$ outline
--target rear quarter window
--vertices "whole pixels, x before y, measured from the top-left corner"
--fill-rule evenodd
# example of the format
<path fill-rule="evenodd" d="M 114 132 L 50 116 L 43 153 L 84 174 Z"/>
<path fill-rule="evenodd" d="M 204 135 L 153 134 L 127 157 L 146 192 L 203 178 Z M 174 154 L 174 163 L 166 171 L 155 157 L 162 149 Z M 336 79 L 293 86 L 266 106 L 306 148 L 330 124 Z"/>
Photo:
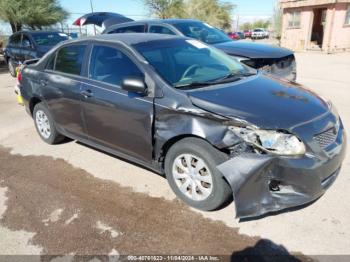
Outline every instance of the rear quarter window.
<path fill-rule="evenodd" d="M 82 45 L 74 45 L 70 46 L 67 46 L 60 49 L 57 54 L 55 67 L 55 71 L 57 71 L 74 75 L 80 75 L 81 73 L 82 65 L 86 48 L 86 46 Z"/>
<path fill-rule="evenodd" d="M 130 26 L 126 27 L 118 28 L 109 32 L 109 34 L 120 33 L 141 33 L 145 32 L 145 25 L 137 25 L 133 26 Z"/>

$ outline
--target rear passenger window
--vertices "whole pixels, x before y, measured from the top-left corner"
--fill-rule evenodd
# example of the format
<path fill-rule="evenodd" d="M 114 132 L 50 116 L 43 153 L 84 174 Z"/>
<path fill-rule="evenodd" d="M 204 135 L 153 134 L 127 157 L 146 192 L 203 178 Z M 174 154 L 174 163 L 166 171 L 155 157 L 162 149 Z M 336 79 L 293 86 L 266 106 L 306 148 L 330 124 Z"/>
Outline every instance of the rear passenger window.
<path fill-rule="evenodd" d="M 145 25 L 136 25 L 134 26 L 124 27 L 116 29 L 110 32 L 109 33 L 109 34 L 118 33 L 141 33 L 145 32 Z"/>
<path fill-rule="evenodd" d="M 13 35 L 10 39 L 10 45 L 16 46 L 20 46 L 21 44 L 21 34 L 16 34 L 18 35 Z"/>
<path fill-rule="evenodd" d="M 79 45 L 72 45 L 70 46 L 64 47 L 59 50 L 57 55 L 55 67 L 55 71 L 76 75 L 80 75 L 81 74 L 82 64 L 86 47 L 87 46 Z"/>
<path fill-rule="evenodd" d="M 149 30 L 150 33 L 167 34 L 170 35 L 175 35 L 175 33 L 166 27 L 162 26 L 158 26 L 158 25 L 156 26 L 151 26 Z"/>
<path fill-rule="evenodd" d="M 121 85 L 122 81 L 125 77 L 136 76 L 142 77 L 144 75 L 142 73 L 132 60 L 120 51 L 114 48 L 103 46 L 95 46 L 92 51 L 90 67 L 89 72 L 89 78 L 111 84 L 119 86 Z"/>

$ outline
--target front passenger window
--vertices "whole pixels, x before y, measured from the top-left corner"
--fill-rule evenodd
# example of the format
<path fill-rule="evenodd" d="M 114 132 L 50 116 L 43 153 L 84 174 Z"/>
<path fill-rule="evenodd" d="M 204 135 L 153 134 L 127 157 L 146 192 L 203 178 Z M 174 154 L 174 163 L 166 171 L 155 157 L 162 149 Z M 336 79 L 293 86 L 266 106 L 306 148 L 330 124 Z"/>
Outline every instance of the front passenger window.
<path fill-rule="evenodd" d="M 23 35 L 22 42 L 22 47 L 27 48 L 31 48 L 32 46 L 30 39 L 25 35 Z"/>
<path fill-rule="evenodd" d="M 92 51 L 90 67 L 89 74 L 89 78 L 99 81 L 115 85 L 120 86 L 124 78 L 127 77 L 139 76 L 142 77 L 143 75 L 142 73 L 132 60 L 120 51 L 116 49 L 111 47 L 101 46 L 95 46 Z"/>

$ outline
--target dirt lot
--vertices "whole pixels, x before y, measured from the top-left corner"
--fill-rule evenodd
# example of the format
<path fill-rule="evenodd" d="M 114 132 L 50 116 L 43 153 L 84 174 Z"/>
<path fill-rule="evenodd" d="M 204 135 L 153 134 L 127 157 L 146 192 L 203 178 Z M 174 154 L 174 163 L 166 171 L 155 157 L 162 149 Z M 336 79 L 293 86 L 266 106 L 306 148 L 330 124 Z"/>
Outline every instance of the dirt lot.
<path fill-rule="evenodd" d="M 117 254 L 201 254 L 223 255 L 272 254 L 285 255 L 291 260 L 295 260 L 294 255 L 350 254 L 350 190 L 350 158 L 348 154 L 339 178 L 334 185 L 322 198 L 312 205 L 300 209 L 269 216 L 257 220 L 241 221 L 234 219 L 234 203 L 222 210 L 214 212 L 200 212 L 190 209 L 176 200 L 164 178 L 124 161 L 97 151 L 75 142 L 52 146 L 42 143 L 36 133 L 32 121 L 26 114 L 23 108 L 17 105 L 13 92 L 14 80 L 7 73 L 1 72 L 0 78 L 0 254 L 39 254 L 62 255 L 92 254 L 96 255 Z M 348 77 L 350 70 L 350 54 L 325 55 L 314 53 L 302 53 L 297 55 L 298 65 L 298 81 L 332 100 L 342 116 L 348 131 L 350 126 L 350 81 Z M 302 261 L 308 257 L 301 256 Z M 321 260 L 326 257 L 316 257 Z"/>

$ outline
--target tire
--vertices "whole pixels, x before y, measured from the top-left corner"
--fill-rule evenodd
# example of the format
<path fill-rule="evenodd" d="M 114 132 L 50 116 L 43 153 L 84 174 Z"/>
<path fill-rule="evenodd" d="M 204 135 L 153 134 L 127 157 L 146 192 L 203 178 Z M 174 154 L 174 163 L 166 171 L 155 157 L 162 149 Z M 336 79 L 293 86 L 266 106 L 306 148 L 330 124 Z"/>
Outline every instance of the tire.
<path fill-rule="evenodd" d="M 42 140 L 48 144 L 52 145 L 63 141 L 65 137 L 57 132 L 53 119 L 49 111 L 46 106 L 42 103 L 38 103 L 34 108 L 33 113 L 33 117 L 35 126 L 38 133 Z"/>
<path fill-rule="evenodd" d="M 8 63 L 8 69 L 12 77 L 16 77 L 16 66 L 12 58 L 9 58 Z"/>
<path fill-rule="evenodd" d="M 227 155 L 216 149 L 211 145 L 205 141 L 200 139 L 191 137 L 179 141 L 170 148 L 165 159 L 165 169 L 166 177 L 170 186 L 176 195 L 184 202 L 190 206 L 200 210 L 209 211 L 216 210 L 225 205 L 228 201 L 232 199 L 232 191 L 230 187 L 216 167 L 228 159 Z M 192 175 L 189 185 L 187 181 L 190 177 L 185 173 L 181 173 L 181 167 L 179 170 L 179 165 L 185 167 L 189 155 L 194 157 L 190 162 L 195 166 L 202 162 L 205 166 L 197 175 Z M 195 185 L 196 190 L 196 194 L 192 194 L 192 185 Z M 174 178 L 179 175 L 182 176 L 187 176 L 187 178 Z M 198 181 L 205 178 L 206 182 Z M 181 186 L 187 189 L 180 189 Z M 211 176 L 211 181 L 207 182 Z M 202 192 L 200 188 L 205 189 Z M 192 171 L 194 169 L 191 164 Z M 202 166 L 201 163 L 198 167 Z M 195 180 L 194 184 L 191 183 Z"/>

